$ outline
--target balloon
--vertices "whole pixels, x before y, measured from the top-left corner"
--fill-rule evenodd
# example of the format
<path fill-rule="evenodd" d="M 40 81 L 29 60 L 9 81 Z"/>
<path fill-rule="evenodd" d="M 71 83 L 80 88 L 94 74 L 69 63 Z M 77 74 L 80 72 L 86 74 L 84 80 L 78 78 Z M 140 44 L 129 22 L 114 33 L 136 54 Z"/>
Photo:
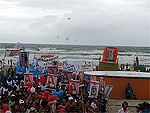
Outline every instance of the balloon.
<path fill-rule="evenodd" d="M 3 107 L 4 111 L 7 111 L 9 108 L 8 104 L 4 104 Z"/>
<path fill-rule="evenodd" d="M 57 95 L 54 95 L 54 100 L 57 100 L 58 96 L 57 98 Z"/>
<path fill-rule="evenodd" d="M 51 101 L 54 101 L 55 99 L 53 95 L 51 98 Z"/>
<path fill-rule="evenodd" d="M 32 83 L 30 81 L 29 83 L 28 81 L 27 86 L 31 88 L 32 87 Z"/>
<path fill-rule="evenodd" d="M 62 109 L 61 108 L 60 113 L 65 113 L 65 111 L 66 110 Z"/>
<path fill-rule="evenodd" d="M 49 101 L 47 105 L 50 107 L 50 103 L 51 104 Z"/>
<path fill-rule="evenodd" d="M 41 101 L 41 95 L 38 95 L 38 97 Z"/>
<path fill-rule="evenodd" d="M 4 113 L 4 110 L 0 110 L 0 113 Z"/>
<path fill-rule="evenodd" d="M 70 20 L 71 18 L 70 17 L 66 20 Z"/>
<path fill-rule="evenodd" d="M 48 97 L 49 93 L 49 91 L 45 91 L 45 96 Z"/>
<path fill-rule="evenodd" d="M 46 100 L 47 97 L 44 95 L 42 96 L 41 97 L 42 100 Z"/>
<path fill-rule="evenodd" d="M 50 97 L 49 95 L 48 100 L 51 101 L 51 96 Z"/>
<path fill-rule="evenodd" d="M 65 92 L 62 90 L 59 91 L 60 95 L 61 95 Z"/>
<path fill-rule="evenodd" d="M 30 89 L 31 93 L 34 93 L 35 92 L 35 88 L 33 87 Z"/>
<path fill-rule="evenodd" d="M 57 91 L 56 94 L 59 98 L 60 94 L 59 91 L 58 93 Z"/>
<path fill-rule="evenodd" d="M 4 113 L 13 113 L 9 110 L 8 110 Z"/>
<path fill-rule="evenodd" d="M 45 96 L 45 93 L 42 93 L 42 96 Z"/>
<path fill-rule="evenodd" d="M 50 101 L 54 101 L 55 100 L 54 96 L 49 96 L 48 100 Z"/>
<path fill-rule="evenodd" d="M 56 91 L 54 91 L 53 94 L 54 96 L 56 93 Z"/>
<path fill-rule="evenodd" d="M 27 91 L 29 93 L 31 93 L 31 88 L 28 88 Z"/>

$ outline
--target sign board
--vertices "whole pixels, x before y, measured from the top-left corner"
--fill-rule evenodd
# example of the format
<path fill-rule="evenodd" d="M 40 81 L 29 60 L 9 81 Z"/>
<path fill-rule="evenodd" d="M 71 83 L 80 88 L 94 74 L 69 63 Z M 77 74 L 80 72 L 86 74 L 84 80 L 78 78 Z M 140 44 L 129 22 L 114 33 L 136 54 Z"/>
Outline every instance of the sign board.
<path fill-rule="evenodd" d="M 99 89 L 99 82 L 98 81 L 94 81 L 92 79 L 90 85 L 89 98 L 97 98 Z"/>
<path fill-rule="evenodd" d="M 14 56 L 19 56 L 19 52 L 22 52 L 24 50 L 20 49 L 22 50 L 17 50 L 13 49 L 15 50 L 6 50 L 6 55 L 7 57 Z"/>
<path fill-rule="evenodd" d="M 118 64 L 111 63 L 107 63 L 101 62 L 99 64 L 99 71 L 117 71 L 118 69 Z"/>

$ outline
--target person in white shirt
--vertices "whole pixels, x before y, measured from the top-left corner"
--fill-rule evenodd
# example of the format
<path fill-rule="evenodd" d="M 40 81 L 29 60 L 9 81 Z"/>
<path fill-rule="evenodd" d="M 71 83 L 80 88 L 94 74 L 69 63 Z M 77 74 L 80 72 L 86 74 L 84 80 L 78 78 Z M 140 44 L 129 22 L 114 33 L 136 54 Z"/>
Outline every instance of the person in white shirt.
<path fill-rule="evenodd" d="M 128 104 L 125 100 L 122 104 L 122 109 L 119 110 L 118 113 L 130 113 L 128 109 L 127 111 Z"/>

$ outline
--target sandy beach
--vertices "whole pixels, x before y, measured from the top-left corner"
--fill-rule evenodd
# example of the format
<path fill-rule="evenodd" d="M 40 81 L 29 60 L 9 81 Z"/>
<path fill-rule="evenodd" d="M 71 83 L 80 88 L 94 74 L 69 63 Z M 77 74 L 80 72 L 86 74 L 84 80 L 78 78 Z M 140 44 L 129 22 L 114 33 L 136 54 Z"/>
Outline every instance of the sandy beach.
<path fill-rule="evenodd" d="M 108 107 L 108 113 L 114 113 L 119 112 L 117 111 L 123 107 L 121 106 L 124 101 L 127 101 L 128 103 L 128 109 L 130 112 L 131 113 L 136 113 L 136 106 L 138 106 L 138 104 L 142 103 L 146 101 L 146 102 L 150 103 L 150 100 L 136 100 L 122 99 L 109 99 L 107 109 Z"/>

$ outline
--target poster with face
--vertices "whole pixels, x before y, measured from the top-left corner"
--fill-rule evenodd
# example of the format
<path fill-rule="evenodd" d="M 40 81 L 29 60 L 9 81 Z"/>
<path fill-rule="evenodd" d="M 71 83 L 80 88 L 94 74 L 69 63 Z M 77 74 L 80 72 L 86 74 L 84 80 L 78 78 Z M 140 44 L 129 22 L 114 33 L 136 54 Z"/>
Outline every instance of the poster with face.
<path fill-rule="evenodd" d="M 20 52 L 19 55 L 19 64 L 21 67 L 28 68 L 29 66 L 29 52 Z"/>
<path fill-rule="evenodd" d="M 84 84 L 84 75 L 83 71 L 79 71 L 79 81 L 80 85 Z"/>
<path fill-rule="evenodd" d="M 33 75 L 35 74 L 31 73 L 24 73 L 24 86 L 27 86 L 27 83 L 30 82 L 32 83 L 33 81 Z"/>
<path fill-rule="evenodd" d="M 104 61 L 109 62 L 113 62 L 115 65 L 116 63 L 118 52 L 118 47 L 105 47 L 104 51 L 103 56 L 102 62 L 106 62 Z"/>
<path fill-rule="evenodd" d="M 71 79 L 72 73 L 73 72 L 63 71 L 62 77 L 61 80 L 61 84 L 69 84 L 69 80 Z"/>
<path fill-rule="evenodd" d="M 50 113 L 56 113 L 56 102 L 51 102 L 50 109 Z"/>
<path fill-rule="evenodd" d="M 68 93 L 75 94 L 73 95 L 79 94 L 79 80 L 70 80 L 69 83 L 69 89 Z"/>
<path fill-rule="evenodd" d="M 49 88 L 55 89 L 57 84 L 57 75 L 50 75 L 50 73 L 47 77 L 46 87 Z"/>
<path fill-rule="evenodd" d="M 53 74 L 56 75 L 57 70 L 57 66 L 48 66 L 47 69 L 48 67 L 48 72 L 49 74 Z"/>

